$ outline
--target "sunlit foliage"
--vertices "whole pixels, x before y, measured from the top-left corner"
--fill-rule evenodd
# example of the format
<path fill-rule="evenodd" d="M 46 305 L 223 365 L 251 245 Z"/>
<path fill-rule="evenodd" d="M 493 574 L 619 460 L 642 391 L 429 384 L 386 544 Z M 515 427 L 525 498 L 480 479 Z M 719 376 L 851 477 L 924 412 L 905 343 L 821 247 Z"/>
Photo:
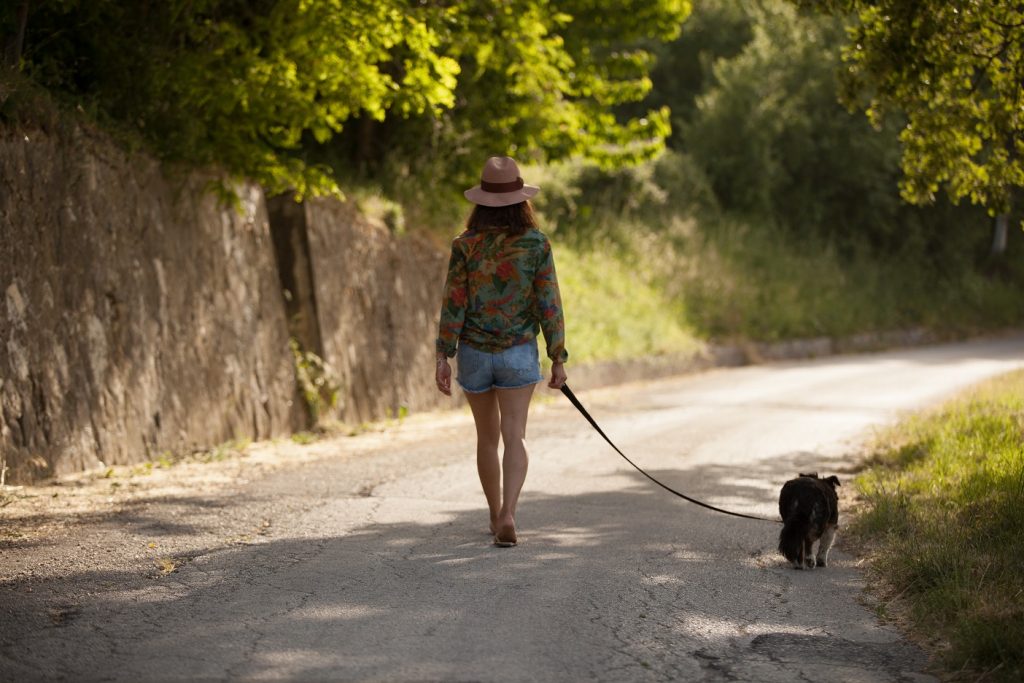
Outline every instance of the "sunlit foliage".
<path fill-rule="evenodd" d="M 966 198 L 996 214 L 1010 211 L 1013 194 L 1024 185 L 1024 5 L 1013 0 L 799 0 L 801 4 L 855 16 L 844 51 L 845 102 L 865 107 L 872 122 L 880 122 L 888 110 L 897 109 L 908 117 L 902 133 L 904 179 L 901 187 L 904 198 L 915 203 L 931 202 L 941 187 L 955 201 Z"/>
<path fill-rule="evenodd" d="M 407 0 L 52 0 L 31 4 L 20 67 L 29 77 L 115 124 L 140 132 L 164 157 L 199 164 L 220 164 L 232 173 L 254 177 L 272 191 L 294 188 L 301 193 L 334 191 L 337 173 L 329 164 L 378 162 L 395 148 L 422 156 L 438 154 L 459 159 L 513 151 L 536 160 L 579 155 L 611 164 L 648 158 L 660 150 L 668 130 L 668 110 L 657 110 L 629 120 L 618 120 L 609 107 L 643 97 L 649 89 L 650 54 L 632 46 L 639 37 L 673 38 L 690 9 L 687 0 L 609 2 L 598 0 L 411 1 Z M 0 14 L 0 34 L 11 35 L 19 18 L 15 7 L 7 2 Z M 331 142 L 356 119 L 360 121 L 348 143 L 358 151 L 350 155 Z M 375 139 L 373 122 L 384 121 L 391 138 Z"/>

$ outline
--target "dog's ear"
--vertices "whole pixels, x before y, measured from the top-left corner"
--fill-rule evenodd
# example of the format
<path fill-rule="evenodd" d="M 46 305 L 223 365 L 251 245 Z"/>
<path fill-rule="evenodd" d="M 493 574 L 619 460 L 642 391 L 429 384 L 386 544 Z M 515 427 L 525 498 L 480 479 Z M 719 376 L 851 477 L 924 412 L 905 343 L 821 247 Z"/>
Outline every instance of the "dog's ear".
<path fill-rule="evenodd" d="M 837 476 L 834 475 L 827 477 L 824 481 L 834 486 L 841 486 L 840 482 Z"/>
<path fill-rule="evenodd" d="M 818 478 L 818 474 L 817 472 L 813 472 L 811 473 L 800 473 L 799 476 L 802 477 L 812 478 L 816 479 Z"/>

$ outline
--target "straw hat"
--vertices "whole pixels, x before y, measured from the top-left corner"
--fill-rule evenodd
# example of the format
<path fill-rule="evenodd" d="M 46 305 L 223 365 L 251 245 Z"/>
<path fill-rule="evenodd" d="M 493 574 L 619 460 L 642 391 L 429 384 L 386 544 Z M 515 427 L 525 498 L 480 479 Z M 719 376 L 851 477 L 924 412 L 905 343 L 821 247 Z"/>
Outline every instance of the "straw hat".
<path fill-rule="evenodd" d="M 525 184 L 520 176 L 519 169 L 515 161 L 511 157 L 503 156 L 489 158 L 483 167 L 480 184 L 464 192 L 464 196 L 473 203 L 490 207 L 500 207 L 520 203 L 534 196 L 539 191 L 539 187 Z"/>

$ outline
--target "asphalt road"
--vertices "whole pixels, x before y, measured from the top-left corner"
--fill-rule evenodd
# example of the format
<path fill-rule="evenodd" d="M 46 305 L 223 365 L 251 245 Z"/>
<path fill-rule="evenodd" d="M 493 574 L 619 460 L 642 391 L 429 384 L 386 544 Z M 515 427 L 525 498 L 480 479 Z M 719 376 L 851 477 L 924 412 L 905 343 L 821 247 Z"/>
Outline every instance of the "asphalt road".
<path fill-rule="evenodd" d="M 537 403 L 529 427 L 531 467 L 520 508 L 520 547 L 502 550 L 490 546 L 485 508 L 474 470 L 472 422 L 465 412 L 409 420 L 399 428 L 300 447 L 290 443 L 255 445 L 246 459 L 162 471 L 152 484 L 141 476 L 54 488 L 53 502 L 39 502 L 51 489 L 34 489 L 9 509 L 6 524 L 37 529 L 0 543 L 0 680 L 185 680 L 208 679 L 443 681 L 921 681 L 927 657 L 890 627 L 880 624 L 863 592 L 865 575 L 839 540 L 829 569 L 794 571 L 776 554 L 778 526 L 714 514 L 675 498 L 641 478 L 558 395 Z M 774 516 L 779 487 L 800 470 L 848 477 L 859 446 L 875 427 L 983 378 L 1024 365 L 1024 335 L 988 341 L 725 370 L 581 394 L 607 433 L 639 464 L 673 487 L 735 511 Z"/>

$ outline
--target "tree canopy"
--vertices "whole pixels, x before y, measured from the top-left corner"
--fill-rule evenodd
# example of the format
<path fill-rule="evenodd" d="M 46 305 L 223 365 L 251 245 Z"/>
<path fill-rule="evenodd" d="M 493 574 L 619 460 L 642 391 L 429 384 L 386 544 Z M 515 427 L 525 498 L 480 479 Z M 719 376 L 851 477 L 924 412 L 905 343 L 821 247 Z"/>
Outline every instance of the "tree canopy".
<path fill-rule="evenodd" d="M 586 165 L 580 172 L 559 171 L 555 182 L 548 181 L 538 203 L 545 217 L 556 217 L 561 233 L 583 243 L 610 238 L 628 242 L 630 230 L 666 231 L 692 218 L 708 234 L 718 225 L 743 225 L 808 252 L 833 251 L 843 258 L 916 259 L 920 253 L 939 270 L 954 272 L 961 262 L 981 255 L 989 223 L 983 210 L 964 202 L 959 207 L 945 201 L 918 207 L 901 200 L 898 184 L 901 178 L 899 132 L 903 119 L 897 111 L 889 115 L 882 130 L 875 130 L 867 118 L 837 102 L 845 19 L 801 10 L 788 0 L 706 0 L 696 5 L 677 40 L 657 47 L 658 61 L 650 75 L 655 88 L 636 109 L 670 107 L 674 119 L 667 152 L 653 163 L 609 172 Z"/>
<path fill-rule="evenodd" d="M 855 22 L 848 30 L 848 40 L 843 52 L 843 97 L 850 106 L 863 106 L 874 123 L 880 123 L 888 111 L 899 110 L 907 119 L 901 133 L 904 178 L 901 184 L 903 197 L 914 203 L 930 203 L 941 187 L 954 202 L 966 198 L 996 214 L 1009 212 L 1014 194 L 1024 183 L 1024 4 L 1008 0 L 796 0 L 802 5 L 854 16 Z"/>
<path fill-rule="evenodd" d="M 668 111 L 660 108 L 626 120 L 614 116 L 611 106 L 641 99 L 649 89 L 650 53 L 636 46 L 640 38 L 672 39 L 690 10 L 689 0 L 502 0 L 160 0 L 51 0 L 31 4 L 20 62 L 22 70 L 42 85 L 65 94 L 96 113 L 142 133 L 164 157 L 202 164 L 219 164 L 234 173 L 253 177 L 273 191 L 294 188 L 301 193 L 332 191 L 336 176 L 330 167 L 315 161 L 342 158 L 324 151 L 353 120 L 394 122 L 392 129 L 416 140 L 421 149 L 433 139 L 436 151 L 456 158 L 510 152 L 539 161 L 581 156 L 616 163 L 650 157 L 661 149 L 668 130 Z M 17 10 L 10 5 L 0 12 L 0 33 L 16 33 Z"/>
<path fill-rule="evenodd" d="M 899 198 L 899 146 L 893 125 L 876 132 L 865 117 L 850 112 L 838 102 L 836 72 L 840 65 L 839 45 L 844 38 L 840 19 L 801 11 L 785 0 L 744 3 L 733 0 L 705 0 L 683 27 L 681 38 L 658 50 L 664 55 L 652 72 L 653 82 L 670 86 L 654 90 L 651 105 L 668 105 L 673 113 L 673 133 L 667 144 L 687 156 L 706 177 L 720 208 L 749 220 L 781 226 L 793 237 L 823 237 L 833 244 L 869 246 L 883 252 L 895 249 L 913 234 L 923 212 L 910 210 Z M 928 212 L 933 236 L 943 233 L 933 212 Z"/>

